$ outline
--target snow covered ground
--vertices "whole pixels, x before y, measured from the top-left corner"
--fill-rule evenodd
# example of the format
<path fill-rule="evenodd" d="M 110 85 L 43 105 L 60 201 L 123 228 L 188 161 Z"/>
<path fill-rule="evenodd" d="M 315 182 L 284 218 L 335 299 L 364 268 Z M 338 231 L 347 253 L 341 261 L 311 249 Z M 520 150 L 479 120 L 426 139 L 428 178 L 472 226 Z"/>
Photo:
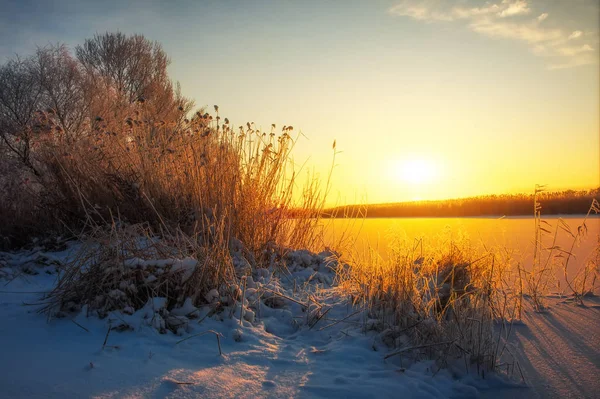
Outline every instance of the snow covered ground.
<path fill-rule="evenodd" d="M 526 384 L 532 389 L 500 389 L 487 397 L 508 398 L 600 398 L 600 297 L 587 297 L 583 307 L 559 298 L 548 298 L 549 311 L 537 313 L 530 309 L 524 314 L 523 323 L 515 324 L 510 339 L 510 344 L 523 372 Z"/>
<path fill-rule="evenodd" d="M 548 315 L 528 314 L 525 325 L 516 327 L 514 344 L 531 388 L 493 376 L 482 379 L 455 369 L 439 369 L 432 361 L 406 365 L 397 357 L 383 360 L 390 349 L 381 342 L 374 331 L 364 332 L 361 312 L 349 306 L 330 284 L 332 276 L 323 265 L 309 266 L 299 264 L 308 255 L 300 253 L 298 266 L 290 268 L 291 274 L 280 278 L 264 275 L 249 283 L 276 290 L 284 296 L 277 296 L 278 306 L 260 304 L 255 318 L 245 315 L 240 326 L 239 308 L 206 317 L 211 308 L 196 309 L 188 306 L 170 314 L 194 314 L 179 336 L 171 332 L 160 334 L 154 322 L 161 306 L 161 300 L 150 301 L 146 307 L 132 314 L 114 312 L 104 319 L 93 316 L 86 317 L 85 311 L 48 321 L 45 316 L 38 313 L 40 293 L 49 292 L 56 280 L 56 262 L 64 261 L 70 253 L 69 249 L 61 253 L 25 252 L 18 254 L 0 253 L 0 354 L 0 398 L 141 397 L 193 397 L 212 398 L 309 397 L 379 398 L 386 397 L 420 398 L 521 397 L 564 395 L 575 397 L 592 397 L 600 391 L 598 383 L 600 318 L 599 306 L 583 308 L 558 303 Z M 303 285 L 323 306 L 318 317 L 314 317 L 298 303 L 285 299 Z M 253 291 L 248 289 L 246 297 L 251 301 Z M 220 336 L 221 356 L 215 333 Z"/>

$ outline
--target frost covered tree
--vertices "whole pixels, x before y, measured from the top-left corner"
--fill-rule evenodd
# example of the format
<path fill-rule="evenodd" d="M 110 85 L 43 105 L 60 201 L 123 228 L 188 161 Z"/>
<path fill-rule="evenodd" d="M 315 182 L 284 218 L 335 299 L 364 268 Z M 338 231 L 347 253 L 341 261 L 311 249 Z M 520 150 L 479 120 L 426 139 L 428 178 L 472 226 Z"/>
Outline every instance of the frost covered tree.
<path fill-rule="evenodd" d="M 113 113 L 125 109 L 136 102 L 144 102 L 154 119 L 170 119 L 176 116 L 181 109 L 187 111 L 191 109 L 192 103 L 181 96 L 179 90 L 175 90 L 171 81 L 168 76 L 167 70 L 170 60 L 158 42 L 153 42 L 140 35 L 127 36 L 119 32 L 93 36 L 76 48 L 76 55 L 79 61 L 84 68 L 92 84 L 96 85 L 97 90 L 110 91 L 114 97 L 111 106 Z"/>
<path fill-rule="evenodd" d="M 41 133 L 49 133 L 40 130 L 39 117 L 52 120 L 52 133 L 57 141 L 64 143 L 72 143 L 89 136 L 97 119 L 110 119 L 115 125 L 109 128 L 115 128 L 134 113 L 142 113 L 145 120 L 179 124 L 193 106 L 192 102 L 181 95 L 178 85 L 174 86 L 168 75 L 169 59 L 159 43 L 151 41 L 140 35 L 128 35 L 118 32 L 97 35 L 76 47 L 73 55 L 65 45 L 59 44 L 38 48 L 35 54 L 26 58 L 17 57 L 0 66 L 0 136 L 4 158 L 11 157 L 18 160 L 31 172 L 39 176 L 42 170 L 35 165 L 32 154 L 32 138 Z"/>
<path fill-rule="evenodd" d="M 42 92 L 34 66 L 32 58 L 23 58 L 16 57 L 0 67 L 0 137 L 8 155 L 16 156 L 25 166 L 35 174 L 40 175 L 34 166 L 31 157 L 31 140 L 32 136 L 31 125 L 35 111 L 39 109 Z"/>
<path fill-rule="evenodd" d="M 173 151 L 173 143 L 191 131 L 190 122 L 186 117 L 194 103 L 182 96 L 179 87 L 170 80 L 167 70 L 169 59 L 159 43 L 151 41 L 140 35 L 126 35 L 118 32 L 96 35 L 71 51 L 66 45 L 58 44 L 38 48 L 34 54 L 26 57 L 16 57 L 0 65 L 0 220 L 14 219 L 6 228 L 0 227 L 0 236 L 27 237 L 30 231 L 45 231 L 43 216 L 59 225 L 76 225 L 88 215 L 87 206 L 101 204 L 110 209 L 121 206 L 124 200 L 132 198 L 131 209 L 139 209 L 139 182 L 141 173 L 161 162 L 165 156 Z"/>
<path fill-rule="evenodd" d="M 40 99 L 41 109 L 54 113 L 57 125 L 63 135 L 69 140 L 74 140 L 82 135 L 85 122 L 89 112 L 90 99 L 94 97 L 94 93 L 89 89 L 83 69 L 77 59 L 70 54 L 66 46 L 58 44 L 42 48 L 38 48 L 32 62 L 35 74 L 41 90 Z"/>

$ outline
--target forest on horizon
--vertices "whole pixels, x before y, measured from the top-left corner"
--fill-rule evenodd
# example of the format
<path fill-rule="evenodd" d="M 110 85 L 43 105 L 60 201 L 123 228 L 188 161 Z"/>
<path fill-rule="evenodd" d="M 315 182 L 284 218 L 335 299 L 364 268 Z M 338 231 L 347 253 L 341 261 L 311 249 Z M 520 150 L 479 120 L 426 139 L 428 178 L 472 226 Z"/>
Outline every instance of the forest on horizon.
<path fill-rule="evenodd" d="M 486 216 L 522 216 L 533 215 L 534 199 L 534 194 L 500 194 L 443 200 L 415 201 L 391 203 L 341 206 L 324 210 L 322 216 L 327 218 L 364 217 L 370 218 L 389 217 L 463 217 Z M 585 190 L 570 190 L 538 193 L 537 198 L 541 206 L 542 215 L 565 215 L 586 214 L 590 208 L 593 199 L 600 197 L 600 188 Z"/>

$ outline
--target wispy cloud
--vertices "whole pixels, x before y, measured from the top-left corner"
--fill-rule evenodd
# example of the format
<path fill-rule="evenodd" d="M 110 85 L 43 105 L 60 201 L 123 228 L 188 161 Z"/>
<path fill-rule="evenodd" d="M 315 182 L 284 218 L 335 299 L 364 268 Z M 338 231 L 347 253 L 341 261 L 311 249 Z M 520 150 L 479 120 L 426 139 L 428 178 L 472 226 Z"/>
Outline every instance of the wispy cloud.
<path fill-rule="evenodd" d="M 533 18 L 527 15 L 532 13 L 531 4 L 526 0 L 504 0 L 496 2 L 487 2 L 483 6 L 473 7 L 467 7 L 464 0 L 454 2 L 438 0 L 405 0 L 390 8 L 389 13 L 396 16 L 407 17 L 420 21 L 430 23 L 453 22 L 463 24 L 474 32 L 493 38 L 509 39 L 527 44 L 534 55 L 548 57 L 548 70 L 561 69 L 584 65 L 597 63 L 597 51 L 592 45 L 597 45 L 597 41 L 593 43 L 581 41 L 587 36 L 593 36 L 579 30 L 571 31 L 560 25 L 559 21 L 554 21 L 548 12 L 544 12 Z M 546 26 L 546 20 L 552 20 L 551 27 Z"/>
<path fill-rule="evenodd" d="M 574 31 L 568 38 L 569 40 L 578 38 L 582 36 L 583 32 L 578 30 L 576 31 Z"/>
<path fill-rule="evenodd" d="M 527 2 L 524 0 L 517 0 L 513 1 L 507 0 L 503 0 L 502 3 L 505 7 L 498 15 L 501 17 L 508 17 L 517 15 L 526 14 L 530 13 L 530 9 Z"/>
<path fill-rule="evenodd" d="M 559 29 L 542 28 L 535 22 L 526 23 L 507 21 L 499 21 L 492 18 L 483 18 L 472 21 L 468 26 L 474 31 L 492 37 L 505 38 L 523 41 L 532 44 L 544 42 L 550 42 L 561 41 L 563 37 L 563 32 Z"/>

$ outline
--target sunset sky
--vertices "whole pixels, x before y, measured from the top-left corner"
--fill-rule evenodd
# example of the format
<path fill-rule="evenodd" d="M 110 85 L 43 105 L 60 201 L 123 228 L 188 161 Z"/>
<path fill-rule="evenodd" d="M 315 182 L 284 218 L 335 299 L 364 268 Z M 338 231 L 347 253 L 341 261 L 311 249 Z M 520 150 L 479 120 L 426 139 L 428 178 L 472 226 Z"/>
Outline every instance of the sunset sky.
<path fill-rule="evenodd" d="M 339 152 L 334 173 L 333 203 L 390 202 L 417 199 L 439 199 L 483 194 L 533 191 L 534 184 L 548 184 L 550 189 L 589 188 L 599 185 L 599 6 L 597 0 L 395 1 L 177 1 L 163 2 L 3 1 L 0 10 L 0 62 L 16 54 L 30 54 L 37 46 L 61 41 L 72 47 L 97 33 L 119 30 L 126 33 L 140 33 L 161 43 L 172 59 L 171 77 L 181 83 L 184 94 L 195 99 L 197 106 L 217 105 L 236 127 L 250 120 L 262 127 L 292 125 L 306 136 L 298 143 L 295 159 L 326 175 L 332 160 L 332 143 L 335 138 Z"/>

